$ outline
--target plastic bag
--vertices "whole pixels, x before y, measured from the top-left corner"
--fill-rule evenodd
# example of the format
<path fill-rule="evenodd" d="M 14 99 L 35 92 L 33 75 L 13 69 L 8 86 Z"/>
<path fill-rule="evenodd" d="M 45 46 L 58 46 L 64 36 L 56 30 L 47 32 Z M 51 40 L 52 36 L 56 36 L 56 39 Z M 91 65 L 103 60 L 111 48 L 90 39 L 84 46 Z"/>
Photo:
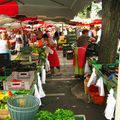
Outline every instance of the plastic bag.
<path fill-rule="evenodd" d="M 85 76 L 90 74 L 91 72 L 88 62 L 88 60 L 86 60 L 84 72 Z"/>
<path fill-rule="evenodd" d="M 38 77 L 38 91 L 41 99 L 42 98 L 46 96 L 43 90 L 41 80 L 39 74 L 40 73 L 37 73 Z"/>
<path fill-rule="evenodd" d="M 45 84 L 46 78 L 46 71 L 43 67 L 42 72 L 42 83 Z"/>
<path fill-rule="evenodd" d="M 93 71 L 88 82 L 87 87 L 91 87 L 89 86 L 96 83 L 97 76 L 95 70 L 95 68 L 93 68 Z"/>
<path fill-rule="evenodd" d="M 109 92 L 110 94 L 108 96 L 107 100 L 107 104 L 105 110 L 105 117 L 110 120 L 112 120 L 112 118 L 114 118 L 115 107 L 116 105 L 116 100 L 113 95 L 114 94 L 114 90 L 112 89 L 111 88 Z"/>
<path fill-rule="evenodd" d="M 96 86 L 98 86 L 99 94 L 101 96 L 105 96 L 104 86 L 103 79 L 101 76 L 97 81 Z"/>
<path fill-rule="evenodd" d="M 40 103 L 39 106 L 43 105 L 42 104 L 40 97 L 40 95 L 38 91 L 37 85 L 35 83 L 34 88 L 35 90 L 34 95 L 34 96 L 38 98 Z"/>
<path fill-rule="evenodd" d="M 47 72 L 50 71 L 50 65 L 48 59 L 46 59 L 45 66 L 45 68 Z"/>

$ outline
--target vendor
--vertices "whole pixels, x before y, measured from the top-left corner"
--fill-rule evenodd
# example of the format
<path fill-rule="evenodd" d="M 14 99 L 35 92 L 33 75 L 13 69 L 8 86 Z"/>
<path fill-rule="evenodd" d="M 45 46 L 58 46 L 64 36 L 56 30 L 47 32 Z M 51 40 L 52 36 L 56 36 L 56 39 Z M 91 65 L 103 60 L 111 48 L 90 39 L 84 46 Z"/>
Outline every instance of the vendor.
<path fill-rule="evenodd" d="M 89 43 L 94 41 L 96 39 L 92 37 L 90 37 L 88 36 L 89 30 L 88 29 L 84 29 L 82 32 L 82 34 L 77 40 L 77 47 L 80 47 L 88 45 Z"/>
<path fill-rule="evenodd" d="M 54 74 L 55 72 L 55 68 L 57 68 L 57 73 L 55 74 L 60 74 L 61 73 L 60 68 L 60 63 L 58 55 L 56 48 L 57 45 L 55 41 L 50 37 L 46 34 L 43 34 L 43 36 L 44 42 L 49 49 L 48 54 L 48 60 L 50 64 L 51 73 Z"/>
<path fill-rule="evenodd" d="M 73 63 L 75 75 L 75 77 L 81 77 L 81 79 L 84 75 L 84 68 L 86 60 L 86 51 L 88 46 L 90 42 L 94 40 L 94 38 L 90 38 L 88 35 L 89 30 L 88 29 L 84 29 L 82 32 L 82 34 L 77 40 L 77 48 L 76 46 L 74 56 Z"/>

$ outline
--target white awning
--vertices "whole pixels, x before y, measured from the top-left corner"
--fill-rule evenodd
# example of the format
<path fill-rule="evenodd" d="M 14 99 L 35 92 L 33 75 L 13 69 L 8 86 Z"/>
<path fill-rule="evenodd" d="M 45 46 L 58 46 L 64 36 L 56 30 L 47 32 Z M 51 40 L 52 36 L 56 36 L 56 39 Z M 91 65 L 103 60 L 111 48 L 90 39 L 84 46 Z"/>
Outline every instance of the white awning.
<path fill-rule="evenodd" d="M 19 14 L 23 14 L 29 16 L 36 16 L 34 15 L 45 16 L 50 17 L 63 16 L 67 18 L 72 18 L 76 15 L 77 15 L 79 11 L 84 9 L 84 7 L 86 7 L 94 0 L 19 0 L 18 5 L 19 9 L 17 10 L 19 10 Z M 98 2 L 102 0 L 97 0 Z"/>

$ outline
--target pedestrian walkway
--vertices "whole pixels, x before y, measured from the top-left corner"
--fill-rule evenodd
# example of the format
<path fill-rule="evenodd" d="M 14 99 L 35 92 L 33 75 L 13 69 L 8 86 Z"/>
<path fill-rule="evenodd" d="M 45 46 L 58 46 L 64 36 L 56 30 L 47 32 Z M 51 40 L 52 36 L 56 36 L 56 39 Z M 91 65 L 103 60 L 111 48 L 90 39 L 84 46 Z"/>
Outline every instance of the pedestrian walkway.
<path fill-rule="evenodd" d="M 74 77 L 74 73 L 73 69 L 72 60 L 67 60 L 67 58 L 65 57 L 63 57 L 62 51 L 58 51 L 60 62 L 61 67 L 60 65 L 61 69 L 61 71 L 62 73 L 58 75 L 56 74 L 53 75 L 47 78 L 47 80 L 74 80 L 75 78 Z"/>
<path fill-rule="evenodd" d="M 74 71 L 72 65 L 72 60 L 68 60 L 62 56 L 62 51 L 60 51 L 58 52 L 61 64 L 62 75 L 55 75 L 48 77 L 45 85 L 43 85 L 43 88 L 47 96 L 46 97 L 42 99 L 42 107 L 39 109 L 43 110 L 47 110 L 52 112 L 59 108 L 64 108 L 72 110 L 75 114 L 76 115 L 84 115 L 86 116 L 86 120 L 105 120 L 104 113 L 105 105 L 99 106 L 101 105 L 97 105 L 91 102 L 92 103 L 88 103 L 88 102 L 84 96 L 83 80 L 78 79 L 74 78 Z M 77 91 L 80 97 L 78 98 L 74 95 L 72 91 L 76 85 L 79 87 L 79 91 Z"/>

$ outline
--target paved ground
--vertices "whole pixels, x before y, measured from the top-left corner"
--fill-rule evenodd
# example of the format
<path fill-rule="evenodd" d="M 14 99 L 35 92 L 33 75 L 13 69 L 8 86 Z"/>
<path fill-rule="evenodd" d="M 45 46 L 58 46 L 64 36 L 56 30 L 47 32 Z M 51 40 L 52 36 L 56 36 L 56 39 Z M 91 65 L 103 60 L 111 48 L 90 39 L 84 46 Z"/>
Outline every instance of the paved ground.
<path fill-rule="evenodd" d="M 97 105 L 91 102 L 92 103 L 88 103 L 85 97 L 84 98 L 83 80 L 78 79 L 80 80 L 74 78 L 74 71 L 72 65 L 72 60 L 67 60 L 67 59 L 62 57 L 62 52 L 59 52 L 59 54 L 61 65 L 62 74 L 58 76 L 59 75 L 54 75 L 50 77 L 47 77 L 47 81 L 45 85 L 43 85 L 43 88 L 47 96 L 44 98 L 42 100 L 43 105 L 42 106 L 40 109 L 44 110 L 48 110 L 52 112 L 56 110 L 58 108 L 67 108 L 71 110 L 76 114 L 83 114 L 86 116 L 86 120 L 105 120 L 104 115 L 104 113 L 105 105 L 99 106 L 101 105 Z M 75 89 L 73 88 L 77 85 L 78 88 L 77 93 L 78 94 L 81 96 L 78 100 L 77 96 L 76 98 L 74 92 L 77 92 L 73 90 Z"/>

